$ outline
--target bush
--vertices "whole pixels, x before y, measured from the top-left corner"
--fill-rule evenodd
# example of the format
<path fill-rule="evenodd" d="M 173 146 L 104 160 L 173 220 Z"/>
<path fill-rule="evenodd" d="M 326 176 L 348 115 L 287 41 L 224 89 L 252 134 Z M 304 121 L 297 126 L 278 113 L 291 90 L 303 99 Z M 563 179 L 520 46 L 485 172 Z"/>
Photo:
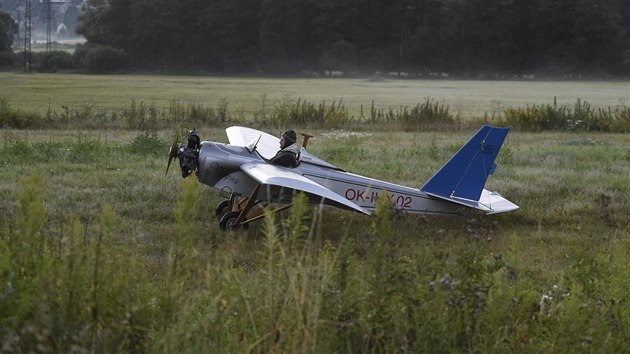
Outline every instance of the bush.
<path fill-rule="evenodd" d="M 84 58 L 84 65 L 91 73 L 102 73 L 115 71 L 124 69 L 127 67 L 129 60 L 129 55 L 124 50 L 108 46 L 102 46 L 98 45 L 93 47 L 88 48 Z M 78 54 L 82 55 L 83 53 Z"/>
<path fill-rule="evenodd" d="M 361 109 L 360 117 L 368 123 L 372 125 L 380 125 L 384 122 L 401 125 L 403 129 L 407 130 L 434 129 L 452 129 L 457 124 L 456 117 L 450 113 L 449 107 L 427 98 L 423 103 L 418 103 L 415 107 L 409 108 L 405 106 L 398 109 L 390 107 L 386 110 L 376 108 L 373 100 L 369 112 L 364 112 L 363 105 Z"/>
<path fill-rule="evenodd" d="M 620 107 L 604 109 L 595 109 L 588 102 L 578 99 L 573 107 L 553 105 L 538 105 L 528 106 L 524 109 L 520 108 L 519 109 L 509 108 L 503 112 L 503 117 L 499 120 L 498 124 L 509 126 L 513 128 L 525 131 L 587 131 L 610 132 L 624 133 L 630 131 L 630 121 L 627 107 Z"/>
<path fill-rule="evenodd" d="M 46 124 L 45 123 L 41 116 L 35 113 L 23 112 L 12 108 L 8 101 L 5 97 L 0 97 L 0 127 L 9 127 L 18 129 L 31 128 L 41 128 Z"/>
<path fill-rule="evenodd" d="M 263 107 L 258 112 L 254 113 L 254 118 L 258 124 L 265 125 L 274 124 L 280 127 L 285 127 L 291 125 L 295 125 L 315 127 L 323 127 L 335 129 L 339 129 L 352 120 L 348 110 L 343 103 L 342 100 L 329 103 L 322 101 L 318 104 L 309 102 L 300 98 L 297 101 L 286 96 L 282 101 L 277 103 L 270 109 L 265 108 L 267 103 L 263 102 Z"/>
<path fill-rule="evenodd" d="M 56 72 L 59 70 L 72 69 L 74 66 L 73 59 L 72 55 L 66 52 L 62 51 L 51 51 L 44 56 L 40 65 L 39 71 L 44 72 Z"/>
<path fill-rule="evenodd" d="M 75 67 L 85 67 L 85 60 L 88 53 L 89 49 L 91 46 L 88 44 L 77 44 L 74 51 L 73 56 L 73 62 Z"/>
<path fill-rule="evenodd" d="M 13 65 L 14 62 L 17 55 L 9 51 L 0 51 L 0 67 Z"/>
<path fill-rule="evenodd" d="M 145 155 L 154 154 L 158 156 L 163 153 L 164 146 L 168 146 L 169 142 L 164 141 L 158 137 L 157 131 L 153 130 L 145 130 L 138 133 L 133 139 L 128 147 L 130 153 Z"/>

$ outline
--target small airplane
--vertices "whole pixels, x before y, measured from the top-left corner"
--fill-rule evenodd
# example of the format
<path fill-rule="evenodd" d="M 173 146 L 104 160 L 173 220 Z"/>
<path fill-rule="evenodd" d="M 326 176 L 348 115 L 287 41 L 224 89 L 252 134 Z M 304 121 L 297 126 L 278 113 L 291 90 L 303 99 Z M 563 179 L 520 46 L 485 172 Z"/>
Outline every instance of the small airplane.
<path fill-rule="evenodd" d="M 291 206 L 294 193 L 301 192 L 307 196 L 309 203 L 323 204 L 369 215 L 375 210 L 377 198 L 384 196 L 389 199 L 396 210 L 408 213 L 439 215 L 463 215 L 465 210 L 476 209 L 489 214 L 497 214 L 519 209 L 517 205 L 504 198 L 498 193 L 484 189 L 487 178 L 496 170 L 495 160 L 509 130 L 485 125 L 421 188 L 413 188 L 350 173 L 309 153 L 305 148 L 311 135 L 303 134 L 303 144 L 298 153 L 298 166 L 293 168 L 282 167 L 269 162 L 279 149 L 280 139 L 262 131 L 245 127 L 233 126 L 226 129 L 229 144 L 201 140 L 194 129 L 187 132 L 186 143 L 178 143 L 179 135 L 178 130 L 170 149 L 166 174 L 173 159 L 178 158 L 183 178 L 194 173 L 200 182 L 231 196 L 218 204 L 215 211 L 221 230 L 232 230 L 249 227 L 249 223 L 264 218 L 264 210 L 257 205 L 263 202 L 286 204 L 272 212 L 283 210 Z"/>

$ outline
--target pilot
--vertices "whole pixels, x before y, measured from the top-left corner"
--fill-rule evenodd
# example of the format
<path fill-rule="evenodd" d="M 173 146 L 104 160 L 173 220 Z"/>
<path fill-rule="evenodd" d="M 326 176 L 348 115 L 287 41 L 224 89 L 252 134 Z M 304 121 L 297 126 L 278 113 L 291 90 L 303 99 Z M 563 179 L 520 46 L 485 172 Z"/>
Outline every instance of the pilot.
<path fill-rule="evenodd" d="M 280 139 L 280 149 L 277 153 L 269 162 L 280 166 L 292 168 L 296 167 L 298 163 L 296 155 L 297 154 L 296 133 L 294 130 L 287 130 L 281 134 Z"/>

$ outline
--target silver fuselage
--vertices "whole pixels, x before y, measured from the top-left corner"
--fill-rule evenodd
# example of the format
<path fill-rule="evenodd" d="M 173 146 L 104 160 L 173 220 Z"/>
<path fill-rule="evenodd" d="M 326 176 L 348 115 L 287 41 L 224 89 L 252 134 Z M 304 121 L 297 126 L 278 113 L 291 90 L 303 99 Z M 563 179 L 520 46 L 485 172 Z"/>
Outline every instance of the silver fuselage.
<path fill-rule="evenodd" d="M 299 166 L 290 170 L 307 178 L 325 187 L 371 212 L 375 211 L 377 199 L 384 196 L 388 198 L 396 210 L 409 213 L 444 215 L 462 215 L 466 208 L 430 196 L 418 189 L 387 182 L 346 172 L 340 169 L 309 162 L 301 161 Z M 225 193 L 243 196 L 250 195 L 258 183 L 240 169 L 241 165 L 251 162 L 266 162 L 256 151 L 251 152 L 244 147 L 204 141 L 199 152 L 198 179 L 203 183 Z M 259 190 L 255 199 L 259 200 L 281 203 L 290 203 L 294 191 L 272 186 L 265 186 Z M 316 196 L 310 196 L 313 203 L 320 202 Z"/>

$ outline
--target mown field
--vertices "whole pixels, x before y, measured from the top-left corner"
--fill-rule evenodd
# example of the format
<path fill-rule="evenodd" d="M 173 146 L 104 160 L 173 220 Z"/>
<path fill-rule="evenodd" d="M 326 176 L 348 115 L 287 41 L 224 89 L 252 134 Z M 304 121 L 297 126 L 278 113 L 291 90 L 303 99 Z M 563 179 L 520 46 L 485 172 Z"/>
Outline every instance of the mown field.
<path fill-rule="evenodd" d="M 0 73 L 0 96 L 5 97 L 19 109 L 45 113 L 50 109 L 61 111 L 63 106 L 78 110 L 89 103 L 94 109 L 108 111 L 120 110 L 129 105 L 131 99 L 160 108 L 167 107 L 172 100 L 188 103 L 201 103 L 213 107 L 225 101 L 233 111 L 250 117 L 263 107 L 289 100 L 301 99 L 317 103 L 322 101 L 333 102 L 342 101 L 355 116 L 360 115 L 361 106 L 367 111 L 372 103 L 379 109 L 398 108 L 402 106 L 412 107 L 428 98 L 449 106 L 452 111 L 467 117 L 477 117 L 496 114 L 507 108 L 520 108 L 534 104 L 552 104 L 554 100 L 561 105 L 573 105 L 577 99 L 585 100 L 600 108 L 630 106 L 630 85 L 626 82 L 586 81 L 582 82 L 540 81 L 471 81 L 449 80 L 384 80 L 336 78 L 320 79 L 295 79 L 273 78 L 169 76 L 141 75 L 89 75 Z"/>
<path fill-rule="evenodd" d="M 110 352 L 529 352 L 624 352 L 630 345 L 630 269 L 629 218 L 630 135 L 587 132 L 510 132 L 497 161 L 498 169 L 486 185 L 522 207 L 516 212 L 492 216 L 474 214 L 456 219 L 394 214 L 385 204 L 373 218 L 334 209 L 313 209 L 300 204 L 280 216 L 255 224 L 248 231 L 221 233 L 212 213 L 221 196 L 191 179 L 182 180 L 175 171 L 164 177 L 172 130 L 90 129 L 87 124 L 80 129 L 2 129 L 0 137 L 0 341 L 1 351 Z M 314 135 L 308 151 L 350 171 L 411 186 L 421 186 L 477 129 L 392 129 L 355 131 L 313 127 L 304 128 Z M 198 131 L 204 140 L 226 141 L 223 127 L 204 126 Z M 16 95 L 8 99 L 13 106 L 21 99 Z M 274 125 L 265 128 L 274 134 L 278 128 Z M 386 101 L 382 95 L 366 98 Z"/>

